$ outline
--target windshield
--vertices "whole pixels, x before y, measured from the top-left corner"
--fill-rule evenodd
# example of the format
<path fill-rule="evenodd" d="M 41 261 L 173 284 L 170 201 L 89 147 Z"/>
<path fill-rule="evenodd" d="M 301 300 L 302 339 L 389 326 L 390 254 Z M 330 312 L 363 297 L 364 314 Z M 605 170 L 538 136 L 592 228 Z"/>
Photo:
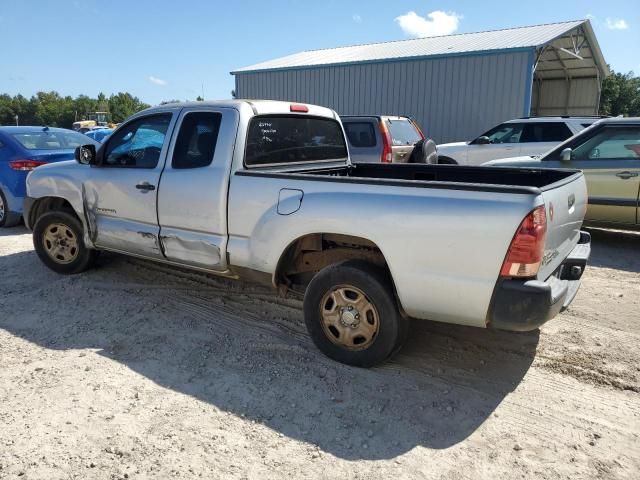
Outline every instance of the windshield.
<path fill-rule="evenodd" d="M 386 121 L 392 140 L 392 144 L 396 146 L 413 145 L 422 139 L 413 123 L 409 119 L 404 118 L 400 119 L 387 119 Z"/>
<path fill-rule="evenodd" d="M 348 157 L 344 136 L 339 123 L 332 119 L 312 117 L 306 117 L 298 115 L 271 115 L 255 117 L 251 120 L 247 136 L 247 144 L 245 158 L 246 166 L 258 165 L 292 163 L 344 159 Z"/>
<path fill-rule="evenodd" d="M 43 131 L 39 132 L 35 132 L 15 133 L 11 136 L 25 148 L 31 150 L 49 150 L 72 149 L 85 144 L 90 143 L 85 135 L 70 131 Z"/>

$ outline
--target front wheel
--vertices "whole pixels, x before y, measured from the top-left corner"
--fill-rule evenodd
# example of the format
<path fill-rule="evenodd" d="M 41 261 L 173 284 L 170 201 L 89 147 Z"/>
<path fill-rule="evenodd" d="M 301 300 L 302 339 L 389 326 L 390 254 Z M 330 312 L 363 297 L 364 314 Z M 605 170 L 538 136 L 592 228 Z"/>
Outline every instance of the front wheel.
<path fill-rule="evenodd" d="M 36 222 L 33 232 L 33 241 L 36 252 L 43 263 L 53 271 L 63 274 L 74 274 L 79 273 L 89 268 L 93 262 L 96 252 L 87 248 L 84 244 L 83 237 L 83 227 L 79 220 L 72 214 L 65 211 L 56 211 L 43 214 Z"/>
<path fill-rule="evenodd" d="M 316 346 L 327 356 L 342 363 L 362 367 L 370 367 L 385 361 L 401 347 L 404 342 L 408 328 L 408 319 L 400 315 L 394 298 L 392 285 L 388 275 L 384 270 L 362 261 L 350 260 L 324 268 L 312 280 L 307 288 L 304 299 L 304 310 L 305 322 L 310 335 Z"/>

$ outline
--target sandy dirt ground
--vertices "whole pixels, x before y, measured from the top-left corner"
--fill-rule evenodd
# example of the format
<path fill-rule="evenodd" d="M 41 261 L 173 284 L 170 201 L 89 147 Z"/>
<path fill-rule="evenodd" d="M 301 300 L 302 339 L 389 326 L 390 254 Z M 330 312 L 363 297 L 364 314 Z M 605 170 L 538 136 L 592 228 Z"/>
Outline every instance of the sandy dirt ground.
<path fill-rule="evenodd" d="M 540 330 L 524 335 L 413 321 L 410 343 L 391 363 L 368 371 L 334 363 L 318 353 L 306 335 L 298 301 L 278 298 L 263 290 L 114 255 L 102 255 L 97 268 L 75 277 L 58 276 L 44 267 L 33 252 L 30 234 L 21 227 L 0 231 L 0 478 L 34 479 L 269 478 L 358 479 L 519 479 L 640 479 L 640 234 L 593 230 L 593 259 L 572 307 Z"/>

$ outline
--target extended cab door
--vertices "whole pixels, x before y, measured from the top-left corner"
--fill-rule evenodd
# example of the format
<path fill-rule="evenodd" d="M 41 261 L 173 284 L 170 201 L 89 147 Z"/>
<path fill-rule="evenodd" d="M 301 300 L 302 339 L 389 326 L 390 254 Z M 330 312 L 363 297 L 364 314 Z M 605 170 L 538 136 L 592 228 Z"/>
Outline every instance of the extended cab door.
<path fill-rule="evenodd" d="M 173 114 L 169 112 L 162 112 L 134 118 L 116 130 L 100 149 L 98 156 L 98 164 L 94 166 L 83 186 L 85 207 L 91 236 L 96 246 L 151 257 L 162 257 L 158 241 L 158 226 L 156 206 L 158 183 L 168 147 L 168 140 L 173 124 Z"/>
<path fill-rule="evenodd" d="M 183 264 L 213 270 L 226 270 L 227 222 L 227 197 L 230 171 L 239 118 L 237 110 L 230 108 L 203 107 L 183 108 L 177 123 L 177 133 L 171 143 L 167 164 L 161 178 L 158 201 L 158 217 L 160 225 L 160 240 L 165 257 L 169 260 Z"/>
<path fill-rule="evenodd" d="M 611 223 L 632 224 L 637 223 L 638 198 L 640 186 L 640 125 L 609 124 L 602 127 L 586 137 L 579 137 L 570 145 L 572 152 L 570 161 L 560 161 L 560 151 L 554 152 L 544 163 L 550 167 L 583 169 L 587 183 L 589 203 L 585 220 Z"/>

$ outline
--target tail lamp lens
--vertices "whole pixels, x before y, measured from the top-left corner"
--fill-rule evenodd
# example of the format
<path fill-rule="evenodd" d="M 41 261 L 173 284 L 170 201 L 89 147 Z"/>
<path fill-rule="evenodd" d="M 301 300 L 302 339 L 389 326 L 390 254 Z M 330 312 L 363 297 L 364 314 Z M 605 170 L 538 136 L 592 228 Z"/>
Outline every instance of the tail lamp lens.
<path fill-rule="evenodd" d="M 545 207 L 539 206 L 529 213 L 521 223 L 511 243 L 506 257 L 502 265 L 501 274 L 502 277 L 508 277 L 531 278 L 536 276 L 543 258 L 547 225 Z"/>
<path fill-rule="evenodd" d="M 14 160 L 9 162 L 10 168 L 16 171 L 30 171 L 34 169 L 39 166 L 46 164 L 48 162 L 42 161 L 32 160 L 26 159 L 21 160 Z"/>

